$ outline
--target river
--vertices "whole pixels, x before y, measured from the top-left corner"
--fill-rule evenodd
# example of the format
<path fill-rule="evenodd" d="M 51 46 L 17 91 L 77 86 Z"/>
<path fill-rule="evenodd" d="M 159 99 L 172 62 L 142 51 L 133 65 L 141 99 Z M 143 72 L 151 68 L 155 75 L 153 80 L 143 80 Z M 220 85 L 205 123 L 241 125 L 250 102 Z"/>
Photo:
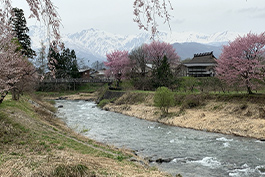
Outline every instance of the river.
<path fill-rule="evenodd" d="M 165 125 L 155 122 L 151 122 L 140 119 L 102 110 L 96 107 L 96 104 L 92 102 L 80 101 L 58 100 L 56 106 L 62 105 L 63 107 L 58 109 L 57 115 L 63 119 L 69 127 L 94 140 L 121 148 L 122 147 L 134 150 L 140 156 L 150 159 L 150 166 L 156 166 L 161 170 L 172 174 L 173 175 L 180 174 L 184 177 L 221 177 L 225 176 L 240 177 L 258 177 L 265 176 L 265 142 L 253 139 L 193 130 Z M 154 162 L 159 159 L 169 161 L 161 163 Z"/>

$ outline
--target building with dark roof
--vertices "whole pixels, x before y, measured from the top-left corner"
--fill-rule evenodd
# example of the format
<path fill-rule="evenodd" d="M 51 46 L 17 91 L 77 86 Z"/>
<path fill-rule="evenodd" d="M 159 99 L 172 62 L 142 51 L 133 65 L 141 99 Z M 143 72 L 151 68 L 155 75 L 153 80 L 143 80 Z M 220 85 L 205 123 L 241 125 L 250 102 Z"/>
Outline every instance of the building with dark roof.
<path fill-rule="evenodd" d="M 91 68 L 86 68 L 82 69 L 79 69 L 80 77 L 81 78 L 85 79 L 89 79 L 90 77 Z"/>
<path fill-rule="evenodd" d="M 194 54 L 194 57 L 190 61 L 183 63 L 187 68 L 187 76 L 200 77 L 211 77 L 215 76 L 215 69 L 214 69 L 217 63 L 216 61 L 216 57 L 213 54 L 213 52 L 208 52 L 204 53 Z"/>

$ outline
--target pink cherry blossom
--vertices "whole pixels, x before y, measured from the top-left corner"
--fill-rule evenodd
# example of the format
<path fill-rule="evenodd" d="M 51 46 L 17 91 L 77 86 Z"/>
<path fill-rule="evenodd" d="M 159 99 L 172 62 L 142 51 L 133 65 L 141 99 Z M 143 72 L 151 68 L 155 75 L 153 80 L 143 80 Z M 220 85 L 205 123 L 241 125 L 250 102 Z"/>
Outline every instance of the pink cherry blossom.
<path fill-rule="evenodd" d="M 265 33 L 259 34 L 248 33 L 248 34 L 242 37 L 237 37 L 234 41 L 223 47 L 222 53 L 217 61 L 218 64 L 216 68 L 217 73 L 219 78 L 225 81 L 229 84 L 238 84 L 247 88 L 248 93 L 252 93 L 252 89 L 254 88 L 257 83 L 254 84 L 253 81 L 258 80 L 264 80 L 264 72 L 265 50 Z"/>
<path fill-rule="evenodd" d="M 0 12 L 0 95 L 1 93 L 0 103 L 2 102 L 8 92 L 11 90 L 17 89 L 18 84 L 27 77 L 32 77 L 35 70 L 33 66 L 29 64 L 27 59 L 23 57 L 17 49 L 18 47 L 13 35 L 12 32 L 10 17 L 14 16 L 12 9 L 13 9 L 11 0 L 0 0 L 1 9 Z M 53 4 L 50 0 L 26 0 L 29 6 L 32 13 L 29 17 L 34 18 L 38 20 L 43 20 L 47 26 L 53 32 L 49 34 L 54 38 L 55 43 L 60 44 L 60 35 L 59 33 L 60 19 Z"/>
<path fill-rule="evenodd" d="M 170 0 L 134 0 L 133 9 L 134 7 L 134 20 L 138 25 L 140 29 L 149 30 L 150 27 L 151 29 L 152 36 L 153 38 L 158 31 L 157 29 L 158 25 L 156 18 L 160 18 L 164 20 L 164 23 L 168 23 L 170 29 L 170 25 L 169 22 L 171 18 L 171 15 L 169 14 L 169 10 L 173 10 Z"/>
<path fill-rule="evenodd" d="M 165 42 L 155 41 L 151 42 L 153 43 L 148 44 L 144 44 L 143 49 L 145 51 L 147 59 L 146 57 L 146 59 L 149 63 L 153 64 L 153 67 L 159 67 L 162 61 L 164 56 L 166 56 L 171 66 L 172 67 L 178 65 L 180 62 L 180 58 L 171 44 Z"/>
<path fill-rule="evenodd" d="M 12 43 L 13 36 L 11 33 L 5 32 L 4 35 L 1 31 L 0 34 L 1 38 L 0 43 L 0 47 L 1 45 L 0 52 L 0 63 L 1 61 L 0 68 L 0 89 L 1 97 L 14 88 L 15 88 L 16 84 L 22 79 L 25 73 L 25 71 L 28 71 L 28 67 L 26 64 L 26 59 L 22 56 L 20 52 L 17 52 L 17 44 L 13 41 Z M 2 99 L 0 99 L 0 104 L 2 101 Z"/>
<path fill-rule="evenodd" d="M 110 77 L 111 76 L 117 78 L 125 78 L 127 73 L 131 70 L 131 62 L 128 55 L 128 51 L 119 51 L 117 50 L 110 53 L 106 54 L 107 60 L 107 62 L 104 62 L 105 66 L 109 67 L 108 68 L 105 74 Z"/>

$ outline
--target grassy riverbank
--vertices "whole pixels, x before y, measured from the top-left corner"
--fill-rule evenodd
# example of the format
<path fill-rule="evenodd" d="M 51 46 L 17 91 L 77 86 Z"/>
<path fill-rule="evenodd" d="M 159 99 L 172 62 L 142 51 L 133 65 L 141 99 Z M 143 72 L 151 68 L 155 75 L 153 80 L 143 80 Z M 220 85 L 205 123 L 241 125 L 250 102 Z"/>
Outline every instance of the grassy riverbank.
<path fill-rule="evenodd" d="M 207 131 L 223 133 L 255 138 L 265 140 L 265 109 L 264 104 L 265 96 L 262 94 L 258 95 L 234 94 L 181 94 L 175 93 L 176 105 L 169 109 L 169 115 L 165 117 L 161 116 L 160 110 L 153 106 L 153 100 L 154 92 L 134 91 L 130 91 L 119 93 L 107 93 L 105 88 L 101 88 L 104 92 L 92 92 L 38 93 L 36 97 L 23 96 L 20 101 L 12 101 L 9 95 L 0 106 L 0 176 L 66 176 L 66 174 L 70 176 L 169 176 L 153 168 L 149 168 L 145 165 L 139 163 L 144 163 L 144 161 L 127 150 L 120 150 L 95 142 L 72 131 L 59 119 L 54 116 L 56 109 L 52 104 L 44 101 L 38 97 L 70 99 L 96 100 L 99 95 L 105 97 L 105 104 L 104 109 L 152 121 L 156 121 L 171 125 Z M 131 157 L 138 159 L 136 163 L 129 161 Z"/>
<path fill-rule="evenodd" d="M 169 109 L 169 114 L 165 117 L 161 115 L 161 111 L 157 108 L 153 106 L 153 102 L 154 92 L 137 92 L 134 91 L 130 92 L 126 92 L 122 97 L 116 98 L 112 98 L 113 101 L 105 101 L 104 109 L 152 121 L 156 121 L 170 125 L 212 132 L 255 138 L 262 140 L 265 140 L 265 94 L 256 94 L 252 95 L 242 94 L 194 94 L 176 93 L 175 95 L 176 105 Z"/>
<path fill-rule="evenodd" d="M 21 97 L 20 101 L 12 101 L 9 95 L 0 106 L 0 176 L 35 176 L 123 176 L 169 176 L 153 168 L 149 168 L 143 165 L 129 161 L 130 158 L 137 159 L 143 163 L 138 157 L 136 157 L 129 151 L 106 146 L 89 139 L 78 134 L 69 129 L 63 122 L 54 116 L 53 112 L 56 111 L 53 105 L 40 99 L 27 96 Z M 91 98 L 90 94 L 87 93 L 79 96 L 85 98 Z"/>
<path fill-rule="evenodd" d="M 152 121 L 157 121 L 165 124 L 205 131 L 248 137 L 265 140 L 265 94 L 263 93 L 256 94 L 236 93 L 209 93 L 205 94 L 176 92 L 175 95 L 176 106 L 169 108 L 169 114 L 165 117 L 161 115 L 161 111 L 156 107 L 154 107 L 153 97 L 155 92 L 149 91 L 134 91 L 136 90 L 119 92 L 108 91 L 107 88 L 102 88 L 92 94 L 82 93 L 71 95 L 65 95 L 69 99 L 74 99 L 95 100 L 101 96 L 103 100 L 98 104 L 105 109 L 111 111 L 116 112 L 135 117 Z"/>

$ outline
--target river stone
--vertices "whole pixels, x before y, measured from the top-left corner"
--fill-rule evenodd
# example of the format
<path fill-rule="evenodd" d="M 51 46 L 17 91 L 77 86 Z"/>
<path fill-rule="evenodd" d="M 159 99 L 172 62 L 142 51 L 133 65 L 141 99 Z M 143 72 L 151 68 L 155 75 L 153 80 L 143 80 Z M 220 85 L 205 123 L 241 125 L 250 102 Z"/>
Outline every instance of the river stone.
<path fill-rule="evenodd" d="M 154 161 L 157 163 L 168 163 L 172 161 L 172 158 L 166 158 L 164 159 L 160 158 Z"/>
<path fill-rule="evenodd" d="M 63 108 L 63 105 L 59 105 L 58 108 Z"/>
<path fill-rule="evenodd" d="M 58 97 L 60 98 L 56 99 L 57 100 L 65 100 L 69 97 Z"/>
<path fill-rule="evenodd" d="M 258 169 L 263 175 L 265 172 L 265 168 L 263 167 L 259 167 Z"/>
<path fill-rule="evenodd" d="M 147 165 L 144 161 L 140 160 L 136 159 L 138 158 L 133 157 L 129 159 L 129 161 L 137 163 L 139 163 L 139 164 L 147 167 Z"/>
<path fill-rule="evenodd" d="M 106 111 L 110 111 L 111 110 L 107 107 L 104 107 L 105 112 Z"/>
<path fill-rule="evenodd" d="M 135 157 L 131 157 L 129 160 L 133 162 L 137 162 L 138 161 Z"/>

